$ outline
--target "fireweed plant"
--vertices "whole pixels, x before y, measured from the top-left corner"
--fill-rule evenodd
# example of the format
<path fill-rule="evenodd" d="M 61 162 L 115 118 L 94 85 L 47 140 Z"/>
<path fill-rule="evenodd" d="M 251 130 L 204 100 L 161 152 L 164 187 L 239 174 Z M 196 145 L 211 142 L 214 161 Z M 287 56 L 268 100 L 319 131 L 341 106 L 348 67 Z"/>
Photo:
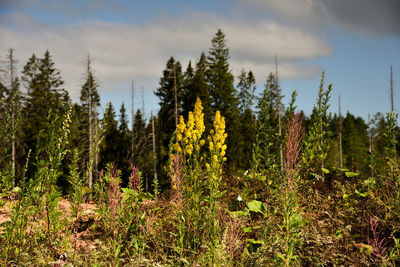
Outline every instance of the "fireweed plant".
<path fill-rule="evenodd" d="M 302 141 L 304 134 L 301 119 L 298 119 L 299 116 L 293 116 L 287 123 L 285 139 L 284 154 L 284 161 L 283 180 L 284 192 L 282 195 L 282 210 L 283 222 L 278 226 L 283 236 L 283 252 L 278 254 L 279 259 L 281 259 L 284 266 L 290 266 L 299 264 L 297 252 L 301 243 L 301 229 L 304 227 L 305 221 L 302 217 L 302 210 L 299 203 L 298 187 L 300 171 L 300 156 L 302 145 Z"/>

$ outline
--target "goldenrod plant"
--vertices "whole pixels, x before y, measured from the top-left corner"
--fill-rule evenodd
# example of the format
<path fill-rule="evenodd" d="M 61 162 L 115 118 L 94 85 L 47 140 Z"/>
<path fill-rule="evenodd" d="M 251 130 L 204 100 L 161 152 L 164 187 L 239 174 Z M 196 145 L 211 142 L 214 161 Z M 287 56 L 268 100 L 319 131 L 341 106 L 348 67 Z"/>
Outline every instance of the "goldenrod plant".
<path fill-rule="evenodd" d="M 206 163 L 208 180 L 207 180 L 209 192 L 208 200 L 209 204 L 209 221 L 211 262 L 212 266 L 216 264 L 217 249 L 220 244 L 219 236 L 218 233 L 220 229 L 217 214 L 219 204 L 219 200 L 222 195 L 220 188 L 222 177 L 222 165 L 226 160 L 226 152 L 227 146 L 225 142 L 227 135 L 225 132 L 225 119 L 221 115 L 219 111 L 217 111 L 214 118 L 213 125 L 213 129 L 210 130 L 210 134 L 208 137 L 208 143 L 210 154 L 210 163 Z"/>

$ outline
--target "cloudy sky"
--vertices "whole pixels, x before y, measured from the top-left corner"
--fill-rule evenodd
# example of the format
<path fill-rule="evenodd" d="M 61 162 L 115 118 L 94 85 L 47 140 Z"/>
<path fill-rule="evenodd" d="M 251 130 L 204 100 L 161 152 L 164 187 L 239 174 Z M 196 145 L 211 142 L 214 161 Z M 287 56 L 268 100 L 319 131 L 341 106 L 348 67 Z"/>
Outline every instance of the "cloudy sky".
<path fill-rule="evenodd" d="M 395 109 L 400 112 L 400 1 L 396 0 L 206 0 L 199 1 L 177 0 L 135 0 L 91 0 L 0 0 L 0 53 L 5 56 L 9 47 L 14 48 L 20 71 L 32 53 L 41 56 L 47 48 L 53 56 L 56 66 L 61 72 L 71 96 L 77 101 L 84 71 L 84 60 L 88 53 L 94 58 L 93 67 L 99 83 L 103 106 L 111 100 L 118 110 L 122 100 L 130 106 L 130 85 L 133 78 L 137 90 L 135 106 L 141 105 L 140 87 L 143 86 L 145 93 L 146 111 L 157 110 L 158 99 L 153 95 L 166 62 L 172 55 L 186 67 L 188 60 L 197 61 L 202 51 L 207 52 L 217 29 L 221 29 L 226 35 L 231 54 L 230 67 L 236 77 L 242 69 L 253 71 L 256 75 L 259 94 L 263 88 L 266 77 L 274 68 L 274 55 L 278 56 L 280 77 L 286 104 L 293 89 L 298 91 L 298 107 L 309 114 L 315 101 L 322 71 L 326 71 L 326 81 L 333 84 L 332 112 L 336 112 L 338 95 L 342 97 L 343 112 L 349 111 L 365 118 L 370 113 L 387 112 L 389 107 L 389 92 L 390 68 L 392 64 L 395 83 Z"/>

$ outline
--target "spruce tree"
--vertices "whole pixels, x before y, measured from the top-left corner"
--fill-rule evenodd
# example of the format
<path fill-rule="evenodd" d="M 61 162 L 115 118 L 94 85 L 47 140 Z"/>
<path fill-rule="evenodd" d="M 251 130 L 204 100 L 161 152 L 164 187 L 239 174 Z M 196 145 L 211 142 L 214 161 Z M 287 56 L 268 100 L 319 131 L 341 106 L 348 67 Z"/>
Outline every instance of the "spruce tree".
<path fill-rule="evenodd" d="M 159 180 L 162 187 L 169 182 L 166 175 L 166 166 L 168 159 L 168 148 L 170 140 L 176 128 L 175 87 L 176 85 L 176 89 L 178 104 L 178 112 L 180 112 L 183 78 L 181 64 L 172 57 L 168 60 L 165 69 L 159 83 L 160 87 L 156 90 L 155 94 L 159 99 L 160 110 L 159 111 L 157 121 L 158 125 L 156 126 L 157 130 L 156 138 L 160 145 L 157 145 L 158 152 L 157 159 L 159 163 L 159 169 L 162 171 L 159 174 Z"/>
<path fill-rule="evenodd" d="M 97 173 L 98 155 L 94 153 L 94 138 L 98 129 L 98 114 L 97 109 L 100 105 L 100 98 L 97 90 L 98 84 L 94 77 L 92 68 L 90 55 L 88 55 L 86 62 L 86 78 L 85 82 L 82 86 L 80 99 L 82 107 L 81 111 L 82 111 L 80 119 L 81 123 L 81 136 L 80 149 L 82 153 L 81 158 L 82 162 L 82 166 L 85 170 L 88 162 L 92 162 L 92 156 L 93 158 L 93 164 L 94 164 L 92 172 L 88 172 L 88 180 L 87 182 L 90 189 L 93 184 L 93 172 L 94 171 L 95 176 Z"/>
<path fill-rule="evenodd" d="M 313 172 L 320 173 L 320 171 L 324 166 L 324 162 L 327 157 L 330 142 L 331 134 L 329 127 L 329 123 L 331 119 L 331 113 L 328 113 L 329 106 L 330 93 L 332 89 L 332 85 L 330 84 L 327 89 L 324 89 L 324 73 L 322 73 L 321 83 L 319 88 L 317 102 L 313 110 L 310 120 L 307 137 L 305 141 L 302 159 L 305 169 Z"/>
<path fill-rule="evenodd" d="M 265 89 L 261 98 L 260 98 L 257 106 L 258 110 L 258 114 L 256 131 L 255 142 L 253 147 L 252 160 L 252 167 L 255 171 L 259 172 L 264 171 L 271 173 L 278 169 L 279 165 L 279 154 L 278 137 L 276 129 L 276 122 L 273 118 L 274 113 L 271 104 L 272 95 L 271 88 L 271 84 L 267 83 Z"/>
<path fill-rule="evenodd" d="M 22 72 L 22 80 L 27 91 L 27 95 L 23 112 L 23 128 L 25 136 L 25 142 L 26 146 L 35 152 L 35 148 L 37 140 L 46 140 L 46 132 L 41 130 L 47 129 L 50 122 L 48 115 L 50 110 L 55 114 L 61 114 L 66 112 L 70 103 L 68 92 L 63 87 L 64 83 L 59 72 L 55 67 L 50 54 L 48 50 L 44 54 L 44 59 L 39 59 L 33 54 L 31 58 L 29 59 Z"/>
<path fill-rule="evenodd" d="M 100 170 L 105 168 L 108 163 L 114 163 L 118 164 L 116 161 L 115 157 L 119 152 L 119 147 L 115 144 L 119 144 L 119 135 L 118 124 L 115 118 L 115 111 L 113 106 L 111 102 L 107 103 L 105 112 L 102 121 L 103 140 L 100 147 Z"/>
<path fill-rule="evenodd" d="M 239 161 L 238 167 L 245 169 L 250 168 L 253 146 L 255 139 L 256 132 L 255 129 L 255 117 L 252 110 L 252 106 L 254 101 L 254 92 L 256 87 L 255 83 L 255 79 L 253 74 L 250 70 L 247 74 L 242 68 L 241 74 L 237 77 L 239 81 L 237 86 L 239 90 L 239 98 L 240 120 L 240 131 L 241 135 L 240 141 L 237 145 L 241 149 L 240 153 L 241 157 Z"/>
<path fill-rule="evenodd" d="M 122 176 L 124 184 L 127 183 L 130 171 L 129 172 L 130 166 L 129 159 L 131 144 L 130 132 L 128 128 L 128 121 L 125 106 L 123 102 L 120 109 L 119 124 L 118 128 L 119 132 L 119 142 L 115 145 L 119 147 L 119 152 L 116 156 L 116 161 L 121 171 Z"/>
<path fill-rule="evenodd" d="M 225 34 L 219 29 L 212 40 L 212 44 L 209 50 L 208 62 L 207 79 L 210 88 L 210 92 L 212 100 L 212 107 L 214 112 L 219 110 L 226 119 L 227 123 L 226 131 L 228 135 L 227 142 L 228 150 L 227 152 L 229 164 L 233 167 L 237 166 L 240 160 L 240 155 L 238 146 L 236 145 L 240 139 L 239 124 L 238 122 L 239 114 L 237 92 L 233 85 L 234 77 L 229 68 L 229 63 L 228 61 L 230 57 L 228 48 L 226 45 Z"/>
<path fill-rule="evenodd" d="M 367 126 L 363 119 L 359 117 L 357 118 L 348 112 L 343 122 L 343 152 L 345 167 L 355 172 L 361 172 L 367 170 L 368 160 L 368 139 Z"/>

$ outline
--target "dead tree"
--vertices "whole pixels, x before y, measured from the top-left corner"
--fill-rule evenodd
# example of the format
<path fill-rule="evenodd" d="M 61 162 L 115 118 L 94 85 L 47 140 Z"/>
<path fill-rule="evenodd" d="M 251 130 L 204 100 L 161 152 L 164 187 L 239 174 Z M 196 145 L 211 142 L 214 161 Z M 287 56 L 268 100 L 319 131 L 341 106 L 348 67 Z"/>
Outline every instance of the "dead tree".
<path fill-rule="evenodd" d="M 151 112 L 152 128 L 152 133 L 153 151 L 153 158 L 154 176 L 154 180 L 157 181 L 157 177 L 156 162 L 156 149 L 155 132 L 155 125 L 153 112 Z"/>
<path fill-rule="evenodd" d="M 341 107 L 341 97 L 339 94 L 339 167 L 342 168 L 343 168 L 342 153 L 342 124 Z"/>

